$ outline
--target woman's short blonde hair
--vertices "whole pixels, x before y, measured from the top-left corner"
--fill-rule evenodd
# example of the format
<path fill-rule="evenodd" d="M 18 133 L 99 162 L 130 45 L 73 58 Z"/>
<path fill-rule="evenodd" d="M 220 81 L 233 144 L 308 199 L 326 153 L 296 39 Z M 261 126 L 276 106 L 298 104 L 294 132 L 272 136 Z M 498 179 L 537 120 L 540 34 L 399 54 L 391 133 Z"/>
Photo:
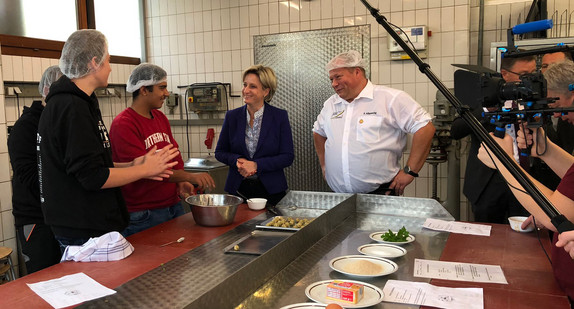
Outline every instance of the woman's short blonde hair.
<path fill-rule="evenodd" d="M 269 94 L 264 98 L 265 102 L 269 103 L 273 97 L 274 94 L 277 88 L 277 78 L 272 68 L 257 64 L 248 68 L 243 72 L 242 79 L 245 80 L 245 77 L 249 74 L 253 74 L 257 75 L 264 89 L 269 89 Z"/>

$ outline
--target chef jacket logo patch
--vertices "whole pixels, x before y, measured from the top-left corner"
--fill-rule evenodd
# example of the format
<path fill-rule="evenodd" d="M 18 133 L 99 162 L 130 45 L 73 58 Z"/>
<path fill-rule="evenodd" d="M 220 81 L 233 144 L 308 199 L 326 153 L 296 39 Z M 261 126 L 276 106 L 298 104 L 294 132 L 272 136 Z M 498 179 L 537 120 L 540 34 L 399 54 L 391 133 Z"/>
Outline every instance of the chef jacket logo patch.
<path fill-rule="evenodd" d="M 343 111 L 337 111 L 333 112 L 333 113 L 331 117 L 331 119 L 338 119 L 342 118 L 345 111 L 346 110 L 341 110 Z"/>
<path fill-rule="evenodd" d="M 376 112 L 364 112 L 363 115 L 375 115 L 378 113 Z"/>

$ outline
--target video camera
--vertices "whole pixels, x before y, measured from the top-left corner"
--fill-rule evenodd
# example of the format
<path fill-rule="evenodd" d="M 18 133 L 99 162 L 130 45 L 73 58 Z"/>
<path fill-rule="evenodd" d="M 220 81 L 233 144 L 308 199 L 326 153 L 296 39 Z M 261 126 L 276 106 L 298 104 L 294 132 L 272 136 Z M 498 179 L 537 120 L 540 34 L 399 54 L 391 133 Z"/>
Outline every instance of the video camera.
<path fill-rule="evenodd" d="M 520 76 L 520 81 L 512 82 L 505 82 L 500 73 L 483 68 L 475 72 L 462 70 L 458 70 L 454 72 L 455 90 L 455 96 L 472 110 L 487 108 L 490 111 L 480 113 L 483 117 L 488 118 L 490 123 L 496 126 L 495 135 L 503 138 L 505 125 L 515 123 L 520 120 L 528 122 L 529 128 L 540 127 L 544 124 L 545 119 L 549 120 L 553 113 L 574 111 L 574 108 L 564 109 L 552 109 L 548 105 L 555 102 L 557 98 L 547 97 L 546 81 L 541 73 L 537 72 Z M 515 108 L 506 101 L 515 101 Z"/>
<path fill-rule="evenodd" d="M 503 138 L 506 124 L 513 124 L 519 121 L 527 121 L 529 129 L 543 126 L 545 122 L 549 122 L 554 113 L 566 113 L 574 110 L 574 108 L 566 108 L 556 109 L 550 108 L 549 104 L 555 102 L 558 98 L 547 97 L 546 81 L 541 72 L 521 75 L 518 82 L 505 82 L 501 74 L 483 67 L 468 65 L 454 65 L 463 68 L 468 71 L 458 70 L 454 72 L 455 95 L 460 101 L 474 111 L 475 115 L 488 118 L 490 123 L 496 126 L 495 135 Z M 552 28 L 552 20 L 543 20 L 520 25 L 508 29 L 508 47 L 502 49 L 502 58 L 515 58 L 557 52 L 572 52 L 572 48 L 560 43 L 556 46 L 537 49 L 519 50 L 514 43 L 514 35 Z M 476 111 L 484 108 L 489 110 L 479 115 Z M 515 102 L 514 106 L 510 104 L 505 105 L 509 101 Z"/>

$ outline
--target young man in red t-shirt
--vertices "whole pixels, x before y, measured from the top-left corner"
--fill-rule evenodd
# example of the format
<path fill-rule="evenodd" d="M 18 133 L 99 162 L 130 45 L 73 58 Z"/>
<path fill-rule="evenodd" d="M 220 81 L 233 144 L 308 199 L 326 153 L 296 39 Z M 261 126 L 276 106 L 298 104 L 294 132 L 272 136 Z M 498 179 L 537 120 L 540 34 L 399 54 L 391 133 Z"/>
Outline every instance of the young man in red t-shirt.
<path fill-rule="evenodd" d="M 145 153 L 154 146 L 161 148 L 172 143 L 175 148 L 180 148 L 173 137 L 168 119 L 160 110 L 169 93 L 167 89 L 167 73 L 160 66 L 144 63 L 135 68 L 129 78 L 127 86 L 127 92 L 133 93 L 133 102 L 131 106 L 123 111 L 113 120 L 110 131 L 113 158 L 118 162 L 129 162 Z M 173 175 L 168 179 L 161 181 L 145 179 L 123 186 L 122 191 L 130 216 L 129 226 L 122 233 L 125 237 L 179 216 L 184 213 L 179 195 L 193 194 L 193 183 L 202 188 L 215 188 L 215 182 L 208 173 L 190 173 L 183 170 L 183 161 L 181 155 L 176 156 L 177 163 L 173 169 Z"/>

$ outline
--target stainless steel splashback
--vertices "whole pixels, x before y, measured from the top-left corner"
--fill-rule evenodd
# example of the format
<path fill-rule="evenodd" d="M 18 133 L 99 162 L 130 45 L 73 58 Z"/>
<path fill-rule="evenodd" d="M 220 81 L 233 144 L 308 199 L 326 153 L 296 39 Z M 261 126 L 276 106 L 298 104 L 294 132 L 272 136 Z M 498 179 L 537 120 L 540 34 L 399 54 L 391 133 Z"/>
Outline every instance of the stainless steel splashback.
<path fill-rule="evenodd" d="M 293 165 L 285 170 L 290 190 L 321 191 L 331 191 L 322 177 L 321 169 L 314 148 L 312 130 L 313 125 L 324 103 L 334 92 L 330 85 L 328 74 L 325 70 L 326 63 L 333 57 L 339 53 L 353 49 L 361 52 L 364 59 L 370 64 L 370 25 L 357 26 L 288 33 L 254 36 L 254 43 L 255 63 L 264 65 L 273 68 L 278 78 L 278 89 L 271 104 L 288 111 L 293 135 L 295 151 L 295 159 Z M 370 67 L 366 73 L 370 77 Z"/>

